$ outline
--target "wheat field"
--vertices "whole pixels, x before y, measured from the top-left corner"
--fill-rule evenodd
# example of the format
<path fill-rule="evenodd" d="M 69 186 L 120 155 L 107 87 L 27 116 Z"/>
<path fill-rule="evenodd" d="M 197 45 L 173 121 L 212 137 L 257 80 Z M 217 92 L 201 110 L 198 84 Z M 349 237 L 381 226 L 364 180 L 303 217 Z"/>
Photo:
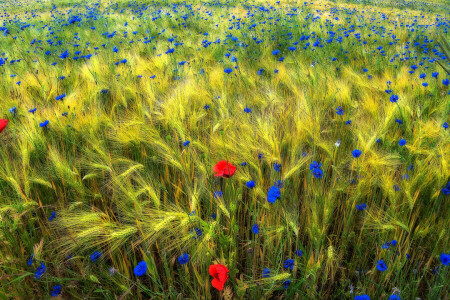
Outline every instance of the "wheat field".
<path fill-rule="evenodd" d="M 0 146 L 0 299 L 268 299 L 449 299 L 450 279 L 450 130 L 449 47 L 450 8 L 447 1 L 230 1 L 153 1 L 9 0 L 0 2 Z"/>

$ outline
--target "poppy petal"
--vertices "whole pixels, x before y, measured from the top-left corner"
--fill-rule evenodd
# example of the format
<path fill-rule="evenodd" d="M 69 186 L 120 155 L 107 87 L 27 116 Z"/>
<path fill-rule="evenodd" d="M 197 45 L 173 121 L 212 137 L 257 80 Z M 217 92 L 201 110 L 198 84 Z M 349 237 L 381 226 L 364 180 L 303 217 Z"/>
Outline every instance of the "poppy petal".
<path fill-rule="evenodd" d="M 212 286 L 218 290 L 221 291 L 223 290 L 225 282 L 223 282 L 219 280 L 216 278 L 214 278 L 211 282 Z"/>
<path fill-rule="evenodd" d="M 5 129 L 8 123 L 8 120 L 5 119 L 1 119 L 0 122 L 0 133 Z"/>
<path fill-rule="evenodd" d="M 217 276 L 217 265 L 210 265 L 209 268 L 209 274 L 214 277 L 216 278 Z"/>
<path fill-rule="evenodd" d="M 219 177 L 225 176 L 224 175 L 223 169 L 222 171 L 218 172 L 215 174 L 214 175 L 214 176 Z"/>
<path fill-rule="evenodd" d="M 217 174 L 214 175 L 217 177 L 223 177 L 227 178 L 232 177 L 237 168 L 226 160 L 222 160 L 224 161 L 220 161 L 213 167 L 213 171 Z"/>
<path fill-rule="evenodd" d="M 226 166 L 227 165 L 227 161 L 223 160 L 224 161 L 220 161 L 214 166 L 213 171 L 217 173 L 222 171 Z"/>
<path fill-rule="evenodd" d="M 220 272 L 222 273 L 219 273 L 218 278 L 221 282 L 226 282 L 226 281 L 229 277 L 230 276 L 226 273 L 224 272 Z"/>

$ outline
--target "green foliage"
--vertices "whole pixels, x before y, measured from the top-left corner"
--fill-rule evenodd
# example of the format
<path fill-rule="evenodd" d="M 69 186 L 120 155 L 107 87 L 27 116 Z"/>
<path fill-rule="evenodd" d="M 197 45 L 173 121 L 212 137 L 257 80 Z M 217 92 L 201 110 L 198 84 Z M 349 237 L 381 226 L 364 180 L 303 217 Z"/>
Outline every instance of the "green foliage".
<path fill-rule="evenodd" d="M 438 43 L 445 56 L 448 59 L 446 60 L 450 60 L 450 46 L 442 34 L 440 34 Z M 448 73 L 446 74 L 450 74 L 450 68 L 447 63 L 447 65 L 445 65 L 439 61 L 437 61 L 442 68 Z"/>

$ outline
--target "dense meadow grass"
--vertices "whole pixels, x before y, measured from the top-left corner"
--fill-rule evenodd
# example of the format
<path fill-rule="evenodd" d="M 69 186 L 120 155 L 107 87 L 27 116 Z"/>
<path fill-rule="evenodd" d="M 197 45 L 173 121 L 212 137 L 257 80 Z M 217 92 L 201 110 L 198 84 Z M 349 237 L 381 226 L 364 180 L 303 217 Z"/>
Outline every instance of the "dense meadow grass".
<path fill-rule="evenodd" d="M 0 299 L 238 299 L 449 299 L 450 277 L 450 128 L 450 77 L 443 68 L 450 66 L 443 41 L 449 39 L 450 9 L 447 1 L 213 1 L 29 1 L 0 1 L 0 208 Z"/>

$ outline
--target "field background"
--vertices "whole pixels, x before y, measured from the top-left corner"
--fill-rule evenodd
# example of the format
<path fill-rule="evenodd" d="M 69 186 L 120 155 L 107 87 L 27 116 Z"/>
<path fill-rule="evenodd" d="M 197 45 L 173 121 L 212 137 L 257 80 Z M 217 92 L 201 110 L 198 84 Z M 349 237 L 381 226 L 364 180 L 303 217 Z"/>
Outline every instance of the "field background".
<path fill-rule="evenodd" d="M 393 292 L 403 299 L 448 299 L 450 271 L 438 258 L 450 250 L 449 196 L 442 192 L 450 177 L 450 131 L 442 126 L 450 120 L 449 86 L 442 83 L 448 77 L 435 60 L 448 64 L 436 42 L 438 32 L 449 40 L 449 1 L 313 1 L 231 1 L 227 2 L 137 1 L 92 2 L 80 1 L 1 1 L 0 6 L 2 24 L 10 33 L 0 36 L 0 57 L 7 60 L 0 67 L 0 117 L 10 120 L 7 128 L 0 135 L 0 299 L 47 299 L 53 285 L 62 284 L 61 299 L 271 299 L 351 299 L 356 295 L 367 294 L 373 299 L 388 299 Z M 214 263 L 226 264 L 231 274 L 222 293 L 212 289 L 208 267 Z M 239 168 L 232 178 L 214 178 L 212 168 L 219 160 L 227 160 Z M 283 184 L 280 198 L 274 204 L 267 203 L 267 192 L 279 179 Z M 148 265 L 147 275 L 137 278 L 132 269 L 143 259 Z M 323 178 L 315 178 L 309 168 L 313 160 L 322 163 Z M 42 261 L 48 269 L 40 280 L 33 275 Z M 384 273 L 375 268 L 380 258 L 389 266 Z M 296 261 L 292 271 L 282 266 L 289 257 Z M 183 266 L 176 259 L 185 252 L 191 259 Z M 103 252 L 97 263 L 89 259 L 94 250 Z M 262 270 L 270 267 L 273 276 L 264 279 Z M 399 243 L 384 250 L 381 245 L 394 240 Z M 352 156 L 354 148 L 363 151 L 359 159 Z M 393 93 L 399 96 L 397 104 L 388 101 Z M 255 189 L 245 187 L 249 180 L 255 180 Z M 368 208 L 362 212 L 355 207 L 364 202 Z M 251 231 L 254 224 L 261 226 L 258 235 Z M 193 228 L 201 229 L 202 235 L 197 238 Z M 59 58 L 66 48 L 70 57 Z M 279 172 L 274 169 L 274 163 L 282 164 Z M 292 281 L 287 289 L 282 288 L 286 280 Z M 214 197 L 215 191 L 223 191 L 222 197 Z M 45 129 L 39 125 L 46 120 L 50 121 Z M 335 114 L 339 105 L 345 114 Z M 26 264 L 33 253 L 33 265 Z M 69 24 L 74 15 L 81 19 Z M 412 64 L 419 68 L 410 74 Z M 397 145 L 403 137 L 406 146 Z M 303 250 L 300 258 L 293 252 Z"/>

